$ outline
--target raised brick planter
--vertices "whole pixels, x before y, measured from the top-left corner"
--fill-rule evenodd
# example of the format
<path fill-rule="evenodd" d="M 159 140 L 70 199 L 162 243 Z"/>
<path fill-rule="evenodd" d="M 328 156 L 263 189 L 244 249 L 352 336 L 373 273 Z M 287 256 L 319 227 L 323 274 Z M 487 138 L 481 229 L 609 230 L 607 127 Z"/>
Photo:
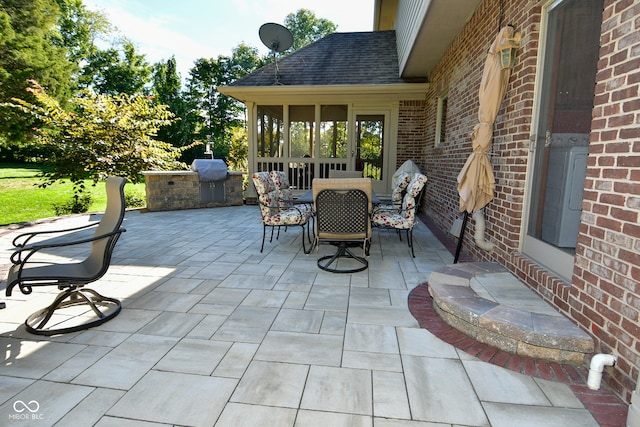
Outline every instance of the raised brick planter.
<path fill-rule="evenodd" d="M 243 205 L 242 172 L 229 171 L 226 180 L 216 183 L 216 185 L 224 185 L 224 201 L 209 201 L 203 202 L 201 196 L 201 186 L 198 173 L 190 171 L 147 171 L 143 173 L 145 179 L 146 189 L 147 209 L 154 211 L 187 209 Z"/>

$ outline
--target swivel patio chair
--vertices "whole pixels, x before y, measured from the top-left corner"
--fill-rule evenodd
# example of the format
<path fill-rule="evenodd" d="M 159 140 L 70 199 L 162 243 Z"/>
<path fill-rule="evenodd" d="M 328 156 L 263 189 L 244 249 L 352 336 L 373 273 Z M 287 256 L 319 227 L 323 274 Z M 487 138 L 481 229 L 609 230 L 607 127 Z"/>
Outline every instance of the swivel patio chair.
<path fill-rule="evenodd" d="M 406 231 L 408 244 L 411 251 L 412 257 L 415 257 L 413 241 L 413 231 L 416 221 L 416 210 L 417 208 L 416 199 L 420 194 L 427 180 L 426 176 L 418 173 L 414 175 L 408 187 L 403 199 L 400 211 L 393 207 L 387 210 L 383 207 L 379 207 L 374 210 L 372 217 L 372 223 L 374 227 L 393 229 L 397 230 L 401 240 L 401 232 Z"/>
<path fill-rule="evenodd" d="M 328 242 L 338 247 L 334 254 L 320 257 L 317 261 L 318 267 L 323 270 L 336 273 L 353 273 L 365 270 L 368 266 L 367 256 L 369 252 L 371 233 L 372 181 L 368 178 L 338 178 L 334 179 L 313 179 L 314 208 L 316 216 L 315 225 L 315 244 L 317 248 L 321 242 Z M 353 244 L 363 247 L 363 256 L 355 255 L 349 246 Z M 341 263 L 341 258 L 349 258 L 355 261 L 355 268 L 353 262 Z"/>
<path fill-rule="evenodd" d="M 278 227 L 278 233 L 275 239 L 279 239 L 280 227 L 285 227 L 285 231 L 288 226 L 300 226 L 302 229 L 302 237 L 303 251 L 307 254 L 312 250 L 309 224 L 312 213 L 311 209 L 296 205 L 291 204 L 291 200 L 288 201 L 279 197 L 279 192 L 274 181 L 271 176 L 270 172 L 257 172 L 252 175 L 252 179 L 258 196 L 258 201 L 261 212 L 263 227 L 263 232 L 261 248 L 260 252 L 263 252 L 267 226 L 271 228 L 270 243 L 273 239 L 274 229 Z M 307 230 L 307 238 L 310 244 L 308 250 L 305 243 L 305 226 Z"/>
<path fill-rule="evenodd" d="M 25 233 L 18 236 L 12 241 L 17 250 L 9 257 L 12 263 L 7 278 L 6 296 L 11 296 L 13 288 L 17 285 L 23 294 L 32 294 L 33 287 L 46 286 L 57 286 L 61 291 L 51 305 L 30 315 L 25 322 L 26 329 L 31 333 L 41 335 L 51 335 L 75 332 L 99 325 L 115 317 L 121 311 L 121 303 L 117 299 L 103 296 L 94 290 L 83 286 L 98 280 L 107 272 L 116 242 L 125 229 L 121 227 L 124 217 L 125 209 L 124 186 L 127 179 L 119 177 L 109 177 L 106 182 L 107 206 L 104 214 L 99 222 L 80 227 L 58 230 Z M 57 251 L 76 246 L 78 251 L 87 250 L 83 261 L 55 263 L 46 255 L 56 255 Z M 93 236 L 74 240 L 57 239 L 59 243 L 45 242 L 39 239 L 45 238 L 50 239 L 58 235 L 92 228 L 96 227 Z M 71 308 L 70 315 L 64 316 L 65 308 Z M 78 306 L 86 306 L 86 313 L 78 310 Z"/>

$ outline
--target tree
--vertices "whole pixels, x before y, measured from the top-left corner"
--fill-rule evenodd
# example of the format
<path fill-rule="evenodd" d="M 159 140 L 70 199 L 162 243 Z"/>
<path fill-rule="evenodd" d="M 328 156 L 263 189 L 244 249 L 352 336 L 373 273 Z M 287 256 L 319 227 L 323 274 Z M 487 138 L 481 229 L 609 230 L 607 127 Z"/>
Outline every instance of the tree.
<path fill-rule="evenodd" d="M 29 89 L 38 101 L 34 104 L 15 98 L 13 106 L 36 117 L 46 125 L 39 129 L 37 137 L 40 143 L 49 155 L 46 160 L 53 168 L 44 173 L 41 186 L 45 187 L 57 181 L 68 179 L 72 182 L 76 196 L 84 192 L 84 179 L 92 179 L 95 183 L 109 175 L 122 175 L 134 183 L 142 181 L 141 172 L 145 170 L 160 170 L 185 169 L 186 165 L 177 161 L 184 148 L 177 148 L 155 139 L 159 128 L 170 123 L 173 116 L 164 105 L 154 105 L 148 97 L 123 94 L 111 96 L 86 92 L 69 100 L 72 111 L 65 110 L 33 80 Z"/>
<path fill-rule="evenodd" d="M 336 31 L 336 25 L 332 22 L 323 18 L 317 18 L 313 12 L 307 9 L 299 9 L 298 11 L 289 14 L 285 17 L 284 24 L 291 32 L 293 36 L 293 44 L 287 53 L 297 50 L 322 38 Z"/>
<path fill-rule="evenodd" d="M 158 133 L 158 139 L 169 143 L 176 147 L 180 147 L 191 146 L 194 141 L 194 135 L 198 121 L 193 104 L 188 101 L 182 92 L 180 76 L 178 75 L 175 57 L 171 57 L 169 60 L 156 63 L 153 68 L 153 72 L 152 81 L 153 85 L 151 90 L 154 95 L 154 100 L 156 104 L 162 104 L 167 105 L 169 110 L 177 118 L 172 123 L 161 128 Z M 192 150 L 184 151 L 182 160 L 189 163 L 197 156 Z"/>
<path fill-rule="evenodd" d="M 97 93 L 108 95 L 127 94 L 131 95 L 143 93 L 144 86 L 149 83 L 152 69 L 145 59 L 145 55 L 136 53 L 134 45 L 131 41 L 124 39 L 120 48 L 114 47 L 104 50 L 95 49 L 87 59 L 87 63 L 82 69 L 80 76 L 80 85 L 84 88 L 89 88 Z"/>
<path fill-rule="evenodd" d="M 247 160 L 248 156 L 248 140 L 246 128 L 238 126 L 233 128 L 231 132 L 230 148 L 227 161 L 232 170 L 248 172 L 248 164 Z"/>
<path fill-rule="evenodd" d="M 82 61 L 87 59 L 96 49 L 95 43 L 96 38 L 107 35 L 112 31 L 112 27 L 104 13 L 88 10 L 81 0 L 55 0 L 59 8 L 59 16 L 58 14 L 56 33 L 53 39 L 53 43 L 57 46 L 64 47 L 69 61 L 75 66 L 75 74 L 80 70 Z"/>
<path fill-rule="evenodd" d="M 14 97 L 26 97 L 27 79 L 37 79 L 53 98 L 63 103 L 70 95 L 72 66 L 66 56 L 66 51 L 64 47 L 56 45 L 53 41 L 58 13 L 58 8 L 53 0 L 3 0 L 0 9 L 0 104 L 8 102 Z M 28 140 L 32 133 L 31 129 L 34 125 L 33 119 L 13 110 L 0 107 L 0 136 L 15 145 Z"/>
<path fill-rule="evenodd" d="M 190 76 L 188 80 L 188 97 L 194 104 L 200 119 L 196 134 L 200 140 L 206 140 L 212 143 L 215 157 L 226 159 L 230 150 L 231 132 L 233 128 L 242 124 L 243 106 L 237 101 L 216 91 L 218 86 L 228 84 L 256 69 L 262 62 L 258 55 L 257 49 L 241 44 L 234 49 L 231 57 L 220 56 L 216 59 L 198 59 L 190 72 Z"/>

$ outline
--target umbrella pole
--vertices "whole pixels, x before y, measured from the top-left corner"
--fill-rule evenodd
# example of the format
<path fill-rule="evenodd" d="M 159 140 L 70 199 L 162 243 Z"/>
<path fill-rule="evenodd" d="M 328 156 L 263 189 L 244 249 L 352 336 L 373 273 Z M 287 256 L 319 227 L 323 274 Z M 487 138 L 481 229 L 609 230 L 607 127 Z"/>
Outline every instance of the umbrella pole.
<path fill-rule="evenodd" d="M 457 244 L 456 251 L 453 263 L 456 264 L 458 261 L 461 250 L 467 223 L 468 218 L 469 214 L 468 211 L 465 211 L 461 228 L 460 233 Z"/>

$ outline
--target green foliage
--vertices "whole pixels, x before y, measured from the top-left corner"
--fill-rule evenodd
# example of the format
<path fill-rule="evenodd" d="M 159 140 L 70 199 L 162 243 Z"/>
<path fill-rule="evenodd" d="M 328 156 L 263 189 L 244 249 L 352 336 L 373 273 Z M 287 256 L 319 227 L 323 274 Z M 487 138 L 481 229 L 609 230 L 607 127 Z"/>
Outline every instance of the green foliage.
<path fill-rule="evenodd" d="M 112 28 L 106 17 L 103 13 L 88 10 L 81 0 L 55 0 L 59 8 L 59 12 L 56 31 L 53 38 L 53 43 L 57 46 L 66 48 L 67 57 L 75 68 L 74 72 L 77 73 L 81 65 L 81 61 L 86 60 L 95 49 L 94 42 L 96 38 L 107 34 L 111 32 Z"/>
<path fill-rule="evenodd" d="M 164 105 L 153 105 L 149 97 L 124 95 L 112 96 L 85 93 L 83 97 L 74 97 L 68 102 L 73 111 L 66 111 L 36 83 L 32 82 L 30 89 L 38 101 L 34 104 L 16 98 L 14 106 L 35 116 L 46 125 L 38 130 L 38 141 L 49 154 L 46 160 L 53 168 L 44 172 L 42 187 L 67 178 L 73 183 L 75 195 L 85 190 L 84 180 L 88 178 L 96 182 L 110 175 L 122 175 L 135 184 L 141 180 L 141 172 L 145 170 L 161 170 L 182 169 L 187 167 L 176 160 L 183 150 L 154 139 L 160 127 L 171 123 L 172 115 Z"/>
<path fill-rule="evenodd" d="M 125 203 L 127 208 L 142 207 L 146 206 L 146 201 L 144 196 L 137 192 L 130 191 L 132 192 L 127 191 L 125 194 Z"/>
<path fill-rule="evenodd" d="M 37 79 L 47 90 L 53 98 L 63 103 L 70 95 L 72 66 L 66 56 L 65 48 L 54 43 L 56 21 L 58 14 L 58 8 L 54 0 L 3 0 L 0 4 L 0 104 L 8 102 L 15 97 L 24 98 L 30 96 L 25 92 L 27 85 L 27 79 Z M 17 111 L 0 106 L 0 135 L 4 135 L 5 141 L 15 147 L 29 140 L 32 133 L 31 128 L 37 123 L 32 117 L 21 114 Z M 34 98 L 27 98 L 32 102 Z"/>
<path fill-rule="evenodd" d="M 88 194 L 82 194 L 84 195 L 75 194 L 72 198 L 62 203 L 54 203 L 53 208 L 56 216 L 69 215 L 67 214 L 83 213 L 88 212 L 89 207 L 92 203 L 92 197 Z"/>
<path fill-rule="evenodd" d="M 234 49 L 231 57 L 220 56 L 216 59 L 207 59 L 203 58 L 196 60 L 194 67 L 190 71 L 188 82 L 187 96 L 199 119 L 196 125 L 196 139 L 209 141 L 213 145 L 214 157 L 227 160 L 230 152 L 231 134 L 233 128 L 242 125 L 244 108 L 241 103 L 217 91 L 218 86 L 227 85 L 251 72 L 263 63 L 258 54 L 257 49 L 241 44 Z"/>
<path fill-rule="evenodd" d="M 80 87 L 89 88 L 100 94 L 111 95 L 126 94 L 133 95 L 142 93 L 145 86 L 150 80 L 152 67 L 145 61 L 145 55 L 136 54 L 134 44 L 124 38 L 121 48 L 115 47 L 104 50 L 94 49 L 87 59 L 87 64 L 83 67 L 79 77 Z"/>
<path fill-rule="evenodd" d="M 231 141 L 229 155 L 227 159 L 227 162 L 231 169 L 237 171 L 248 172 L 248 143 L 247 132 L 244 127 L 236 127 L 232 129 Z"/>
<path fill-rule="evenodd" d="M 153 68 L 153 85 L 154 103 L 167 105 L 169 110 L 177 118 L 172 123 L 161 128 L 158 133 L 158 139 L 171 144 L 176 147 L 184 147 L 193 145 L 199 117 L 196 113 L 194 106 L 182 93 L 180 76 L 178 75 L 175 58 L 173 57 L 168 60 L 156 63 Z M 181 160 L 190 164 L 198 155 L 202 157 L 202 147 L 198 146 L 183 152 Z"/>
<path fill-rule="evenodd" d="M 317 17 L 312 11 L 304 8 L 289 14 L 285 17 L 284 24 L 291 32 L 293 36 L 293 46 L 287 52 L 295 51 L 324 37 L 336 31 L 336 25 L 327 19 Z"/>

